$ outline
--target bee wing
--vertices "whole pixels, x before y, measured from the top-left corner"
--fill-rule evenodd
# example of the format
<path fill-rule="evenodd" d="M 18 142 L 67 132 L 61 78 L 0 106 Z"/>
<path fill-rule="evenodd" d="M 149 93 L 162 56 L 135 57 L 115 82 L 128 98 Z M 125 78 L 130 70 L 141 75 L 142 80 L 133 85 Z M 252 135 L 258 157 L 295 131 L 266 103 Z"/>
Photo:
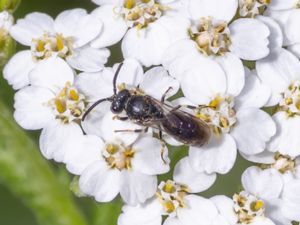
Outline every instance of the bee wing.
<path fill-rule="evenodd" d="M 206 122 L 190 113 L 187 112 L 179 108 L 178 108 L 177 104 L 176 106 L 171 105 L 171 103 L 163 103 L 160 101 L 150 96 L 148 96 L 153 102 L 154 103 L 158 105 L 162 108 L 165 115 L 167 115 L 170 113 L 175 112 L 186 116 L 191 118 L 196 121 L 201 125 L 204 127 L 207 127 L 208 125 Z M 168 122 L 173 123 L 173 120 L 169 120 L 171 119 L 167 116 L 164 118 L 155 120 L 153 123 L 160 123 L 167 120 Z M 152 125 L 151 127 L 153 127 Z"/>

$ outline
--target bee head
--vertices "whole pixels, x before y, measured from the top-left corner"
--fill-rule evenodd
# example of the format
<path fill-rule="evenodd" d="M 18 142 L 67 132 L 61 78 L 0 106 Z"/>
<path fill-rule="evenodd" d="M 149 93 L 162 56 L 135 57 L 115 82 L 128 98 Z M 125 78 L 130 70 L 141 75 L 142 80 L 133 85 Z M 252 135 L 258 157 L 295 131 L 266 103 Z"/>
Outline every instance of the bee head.
<path fill-rule="evenodd" d="M 116 114 L 118 114 L 122 112 L 123 111 L 128 100 L 131 96 L 129 90 L 125 89 L 117 93 L 113 99 L 111 106 L 111 111 Z"/>

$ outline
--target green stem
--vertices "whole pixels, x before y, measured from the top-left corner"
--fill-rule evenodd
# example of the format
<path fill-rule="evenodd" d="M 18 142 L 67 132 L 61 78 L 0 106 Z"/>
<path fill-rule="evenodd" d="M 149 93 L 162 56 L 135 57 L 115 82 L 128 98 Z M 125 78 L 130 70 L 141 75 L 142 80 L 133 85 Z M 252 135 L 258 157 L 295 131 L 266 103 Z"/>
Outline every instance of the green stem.
<path fill-rule="evenodd" d="M 39 223 L 43 225 L 87 225 L 81 213 L 74 203 L 69 190 L 62 185 L 45 159 L 42 158 L 39 150 L 34 142 L 28 137 L 24 131 L 15 124 L 12 114 L 0 100 L 0 180 L 19 198 L 33 211 Z"/>

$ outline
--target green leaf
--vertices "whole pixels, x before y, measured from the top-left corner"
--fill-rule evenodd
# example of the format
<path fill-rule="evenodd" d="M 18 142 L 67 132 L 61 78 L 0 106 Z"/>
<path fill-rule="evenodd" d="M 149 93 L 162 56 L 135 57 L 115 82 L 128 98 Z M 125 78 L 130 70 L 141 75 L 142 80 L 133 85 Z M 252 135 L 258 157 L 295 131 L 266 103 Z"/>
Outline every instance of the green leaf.
<path fill-rule="evenodd" d="M 68 188 L 60 182 L 46 160 L 42 158 L 39 150 L 35 143 L 27 136 L 23 130 L 16 125 L 13 119 L 12 114 L 0 100 L 0 180 L 5 185 L 33 211 L 38 221 L 42 225 L 87 225 L 81 213 L 77 208 L 73 201 Z"/>

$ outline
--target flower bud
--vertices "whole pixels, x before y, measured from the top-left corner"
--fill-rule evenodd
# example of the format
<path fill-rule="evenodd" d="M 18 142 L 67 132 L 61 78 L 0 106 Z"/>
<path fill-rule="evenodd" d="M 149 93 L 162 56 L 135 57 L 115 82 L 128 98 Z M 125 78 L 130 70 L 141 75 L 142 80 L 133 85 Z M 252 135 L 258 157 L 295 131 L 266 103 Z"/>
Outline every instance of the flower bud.
<path fill-rule="evenodd" d="M 5 39 L 2 39 L 0 36 L 0 68 L 1 68 L 6 64 L 10 57 L 14 54 L 15 50 L 15 45 L 16 45 L 14 40 L 8 35 L 7 36 Z"/>
<path fill-rule="evenodd" d="M 16 10 L 19 5 L 21 1 L 22 0 L 0 0 L 0 11 L 6 10 L 12 13 L 13 12 Z"/>
<path fill-rule="evenodd" d="M 10 57 L 14 52 L 15 48 L 15 43 L 13 39 L 9 36 L 9 31 L 8 33 L 9 28 L 13 25 L 13 19 L 12 15 L 8 12 L 6 11 L 4 11 L 0 13 L 0 67 L 4 66 L 4 65 Z"/>

